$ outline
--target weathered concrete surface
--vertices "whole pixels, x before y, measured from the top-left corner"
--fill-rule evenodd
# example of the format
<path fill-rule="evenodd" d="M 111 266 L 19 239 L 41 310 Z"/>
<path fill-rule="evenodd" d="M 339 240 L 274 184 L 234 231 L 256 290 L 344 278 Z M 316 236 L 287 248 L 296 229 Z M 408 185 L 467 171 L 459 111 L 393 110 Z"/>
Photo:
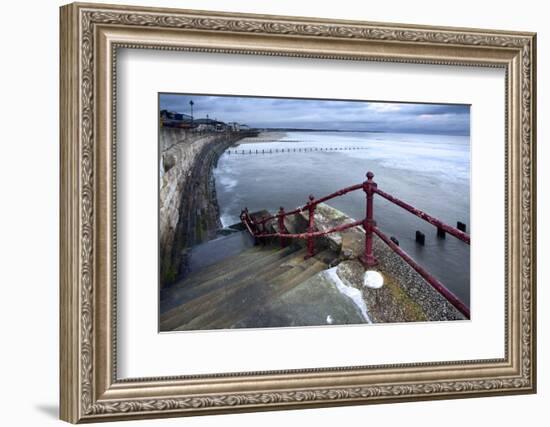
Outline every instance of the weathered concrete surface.
<path fill-rule="evenodd" d="M 256 310 L 247 317 L 236 324 L 235 327 L 245 327 L 249 328 L 258 327 L 311 326 L 335 324 L 339 325 L 368 323 L 357 306 L 352 300 L 341 293 L 333 281 L 328 278 L 324 270 L 309 278 L 297 286 L 289 290 L 275 300 L 268 302 Z"/>
<path fill-rule="evenodd" d="M 193 272 L 174 285 L 162 291 L 160 326 L 160 331 L 181 330 L 199 330 L 253 327 L 267 327 L 288 326 L 289 319 L 294 318 L 295 325 L 301 324 L 296 322 L 316 320 L 311 315 L 317 316 L 319 312 L 318 307 L 306 298 L 311 292 L 300 292 L 292 298 L 284 295 L 292 295 L 293 289 L 304 284 L 308 279 L 327 268 L 327 263 L 336 255 L 326 251 L 304 260 L 305 249 L 293 245 L 283 248 L 273 245 L 258 245 L 248 249 L 243 252 L 197 272 Z M 334 292 L 326 295 L 327 305 L 344 306 L 339 312 L 346 313 L 350 322 L 356 314 L 355 308 L 342 296 Z M 286 302 L 282 304 L 288 311 L 280 315 L 268 307 L 286 298 Z M 322 288 L 315 288 L 311 283 L 311 289 L 322 293 Z M 299 303 L 301 297 L 301 306 L 292 306 L 289 302 Z"/>
<path fill-rule="evenodd" d="M 172 282 L 181 275 L 188 247 L 215 237 L 217 229 L 221 226 L 212 170 L 223 151 L 245 135 L 240 133 L 227 132 L 219 133 L 197 133 L 175 128 L 163 128 L 160 132 L 160 216 L 159 220 L 160 234 L 161 283 L 163 287 Z"/>
<path fill-rule="evenodd" d="M 391 275 L 382 273 L 384 278 L 384 285 L 378 289 L 374 289 L 363 286 L 363 281 L 365 272 L 362 264 L 357 261 L 342 261 L 337 268 L 337 274 L 344 282 L 360 290 L 366 305 L 369 316 L 373 323 L 401 322 L 422 321 L 429 320 L 421 306 L 406 293 Z"/>
<path fill-rule="evenodd" d="M 384 278 L 384 285 L 379 290 L 363 287 L 364 267 L 356 260 L 364 251 L 365 234 L 362 228 L 355 227 L 339 233 L 331 233 L 323 238 L 327 246 L 339 253 L 339 257 L 334 261 L 338 266 L 337 273 L 345 282 L 361 290 L 372 321 L 376 323 L 383 322 L 439 321 L 464 319 L 464 316 L 418 274 L 415 270 L 396 254 L 381 240 L 375 235 L 373 241 L 373 251 L 380 264 L 370 269 L 380 272 Z M 315 221 L 318 230 L 324 230 L 345 223 L 353 222 L 353 220 L 340 211 L 325 204 L 319 204 L 316 210 Z M 305 221 L 307 213 L 301 213 L 301 221 Z"/>

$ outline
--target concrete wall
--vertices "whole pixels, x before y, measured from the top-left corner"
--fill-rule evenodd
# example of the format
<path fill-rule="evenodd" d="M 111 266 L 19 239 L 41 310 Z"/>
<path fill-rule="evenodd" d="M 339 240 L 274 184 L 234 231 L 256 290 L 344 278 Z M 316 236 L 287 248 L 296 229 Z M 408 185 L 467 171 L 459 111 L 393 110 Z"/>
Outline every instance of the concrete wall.
<path fill-rule="evenodd" d="M 188 247 L 214 237 L 217 229 L 221 227 L 212 170 L 222 152 L 242 136 L 237 133 L 228 132 L 222 133 L 197 133 L 182 129 L 164 128 L 160 130 L 160 183 L 159 202 L 161 285 L 163 286 L 172 282 L 183 273 L 186 255 Z"/>

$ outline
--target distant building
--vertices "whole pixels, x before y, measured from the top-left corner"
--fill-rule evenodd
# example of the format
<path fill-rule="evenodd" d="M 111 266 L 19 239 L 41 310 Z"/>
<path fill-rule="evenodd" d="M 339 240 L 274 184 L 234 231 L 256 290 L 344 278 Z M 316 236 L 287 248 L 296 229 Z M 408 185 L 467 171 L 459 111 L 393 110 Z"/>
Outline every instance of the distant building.
<path fill-rule="evenodd" d="M 203 118 L 201 119 L 197 119 L 193 122 L 198 126 L 198 130 L 203 131 L 203 130 L 212 131 L 217 131 L 219 132 L 227 130 L 229 126 L 223 122 L 208 118 Z"/>
<path fill-rule="evenodd" d="M 177 112 L 173 112 L 166 110 L 160 110 L 160 119 L 161 127 L 193 128 L 194 126 L 194 122 L 192 116 L 182 113 Z"/>
<path fill-rule="evenodd" d="M 174 112 L 164 109 L 160 111 L 160 121 L 161 127 L 167 127 L 193 129 L 194 131 L 203 132 L 222 132 L 231 131 L 235 132 L 248 131 L 251 129 L 248 125 L 235 122 L 224 123 L 215 119 L 211 119 L 208 115 L 204 118 L 195 119 L 190 115 L 184 113 Z"/>
<path fill-rule="evenodd" d="M 229 122 L 228 125 L 232 131 L 237 132 L 241 131 L 240 130 L 240 124 L 236 122 Z"/>

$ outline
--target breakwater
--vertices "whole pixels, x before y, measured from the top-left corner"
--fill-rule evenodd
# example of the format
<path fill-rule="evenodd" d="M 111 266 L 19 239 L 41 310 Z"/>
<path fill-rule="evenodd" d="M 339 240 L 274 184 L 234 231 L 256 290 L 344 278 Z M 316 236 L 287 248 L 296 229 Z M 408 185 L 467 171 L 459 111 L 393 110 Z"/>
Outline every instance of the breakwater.
<path fill-rule="evenodd" d="M 215 185 L 212 171 L 222 153 L 235 142 L 247 136 L 247 132 L 195 132 L 183 129 L 171 128 L 161 128 L 160 133 L 160 153 L 159 157 L 160 183 L 159 199 L 160 277 L 161 287 L 169 285 L 185 272 L 186 259 L 189 247 L 215 237 L 221 225 Z"/>
<path fill-rule="evenodd" d="M 279 148 L 269 148 L 241 149 L 226 150 L 226 155 L 250 155 L 288 153 L 304 153 L 322 151 L 345 151 L 366 150 L 370 147 L 360 146 L 346 146 L 342 147 L 338 146 L 332 147 L 307 147 Z M 279 142 L 274 140 L 266 142 Z M 285 140 L 284 142 L 289 142 L 289 140 Z"/>

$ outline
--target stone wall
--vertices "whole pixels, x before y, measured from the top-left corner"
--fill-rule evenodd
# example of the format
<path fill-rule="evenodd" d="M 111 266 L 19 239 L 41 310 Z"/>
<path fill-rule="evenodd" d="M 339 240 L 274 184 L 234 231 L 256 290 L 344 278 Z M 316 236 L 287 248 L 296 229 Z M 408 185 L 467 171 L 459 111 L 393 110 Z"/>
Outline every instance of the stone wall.
<path fill-rule="evenodd" d="M 160 132 L 160 204 L 159 221 L 161 286 L 166 286 L 175 280 L 184 272 L 187 250 L 191 246 L 214 237 L 220 225 L 219 214 L 215 191 L 215 186 L 212 170 L 224 150 L 245 135 L 231 132 L 197 133 L 182 129 L 172 128 L 163 128 Z"/>

